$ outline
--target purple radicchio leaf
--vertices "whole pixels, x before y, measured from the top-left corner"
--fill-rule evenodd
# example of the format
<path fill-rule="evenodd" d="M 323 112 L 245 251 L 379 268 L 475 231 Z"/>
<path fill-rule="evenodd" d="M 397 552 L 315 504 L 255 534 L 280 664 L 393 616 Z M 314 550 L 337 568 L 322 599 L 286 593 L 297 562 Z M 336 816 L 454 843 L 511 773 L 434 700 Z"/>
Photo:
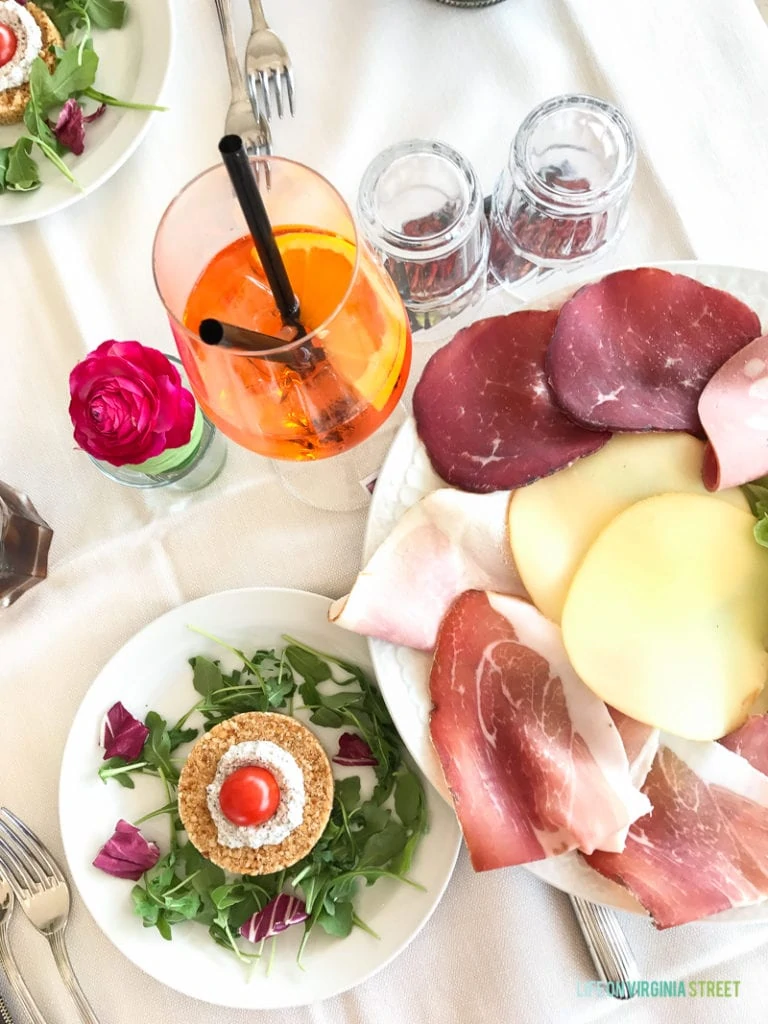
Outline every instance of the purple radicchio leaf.
<path fill-rule="evenodd" d="M 139 757 L 149 733 L 149 729 L 126 710 L 121 702 L 117 702 L 108 710 L 103 719 L 99 744 L 105 748 L 104 761 L 117 756 L 131 762 Z"/>
<path fill-rule="evenodd" d="M 102 116 L 106 112 L 107 106 L 105 103 L 102 103 L 94 112 L 89 115 L 83 117 L 84 124 L 89 124 L 93 122 Z"/>
<path fill-rule="evenodd" d="M 297 898 L 286 893 L 280 893 L 260 911 L 256 913 L 243 924 L 240 929 L 240 934 L 250 942 L 257 943 L 276 935 L 293 925 L 307 920 L 309 916 L 306 910 L 304 902 Z"/>
<path fill-rule="evenodd" d="M 378 762 L 366 741 L 361 737 L 355 734 L 347 732 L 342 734 L 339 738 L 339 753 L 332 759 L 333 763 L 343 766 L 377 766 Z"/>
<path fill-rule="evenodd" d="M 85 140 L 85 134 L 83 112 L 82 108 L 75 99 L 69 98 L 64 104 L 59 114 L 56 124 L 52 126 L 52 131 L 59 143 L 69 149 L 76 155 L 81 155 L 84 150 Z"/>
<path fill-rule="evenodd" d="M 147 841 L 137 827 L 122 819 L 117 822 L 113 836 L 102 846 L 92 864 L 111 876 L 138 881 L 144 873 L 156 864 L 160 856 L 159 847 L 153 842 Z"/>

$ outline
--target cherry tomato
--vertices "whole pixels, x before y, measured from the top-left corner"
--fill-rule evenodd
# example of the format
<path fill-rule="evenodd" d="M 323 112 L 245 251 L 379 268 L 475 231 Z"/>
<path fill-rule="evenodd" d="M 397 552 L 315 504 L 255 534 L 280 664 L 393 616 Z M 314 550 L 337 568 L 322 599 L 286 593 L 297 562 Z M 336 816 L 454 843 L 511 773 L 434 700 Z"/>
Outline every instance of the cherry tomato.
<path fill-rule="evenodd" d="M 249 826 L 262 824 L 273 816 L 280 802 L 280 789 L 274 776 L 266 769 L 256 766 L 248 766 L 236 770 L 226 778 L 220 790 L 219 799 L 222 812 L 229 821 L 238 826 Z"/>
<path fill-rule="evenodd" d="M 16 35 L 9 25 L 0 22 L 0 68 L 12 60 L 16 52 L 18 41 Z"/>

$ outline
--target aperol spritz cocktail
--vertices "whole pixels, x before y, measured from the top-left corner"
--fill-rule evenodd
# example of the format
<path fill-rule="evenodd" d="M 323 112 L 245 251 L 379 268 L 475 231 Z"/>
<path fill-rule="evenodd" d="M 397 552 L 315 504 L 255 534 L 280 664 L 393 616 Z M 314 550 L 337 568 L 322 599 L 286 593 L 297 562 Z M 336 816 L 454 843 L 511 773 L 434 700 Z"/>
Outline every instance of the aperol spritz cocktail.
<path fill-rule="evenodd" d="M 345 452 L 369 438 L 389 416 L 401 396 L 410 369 L 411 341 L 407 318 L 395 287 L 374 255 L 358 237 L 350 211 L 333 186 L 307 167 L 282 158 L 252 159 L 283 261 L 300 304 L 300 317 L 307 335 L 285 344 L 283 326 L 257 254 L 223 167 L 211 169 L 192 182 L 171 204 L 158 229 L 154 253 L 155 275 L 192 388 L 205 413 L 235 442 L 272 459 L 312 462 Z M 210 317 L 275 336 L 275 348 L 262 353 L 207 346 L 197 334 L 200 321 Z"/>

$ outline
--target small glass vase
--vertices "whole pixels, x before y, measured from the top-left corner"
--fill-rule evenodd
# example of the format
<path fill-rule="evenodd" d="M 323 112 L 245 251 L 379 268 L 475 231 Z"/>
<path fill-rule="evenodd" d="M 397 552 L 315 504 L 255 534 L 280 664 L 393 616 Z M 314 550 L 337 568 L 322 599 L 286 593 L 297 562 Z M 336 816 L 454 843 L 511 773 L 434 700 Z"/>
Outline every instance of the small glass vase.
<path fill-rule="evenodd" d="M 199 439 L 190 454 L 176 465 L 166 469 L 155 469 L 158 459 L 150 459 L 146 464 L 115 466 L 90 456 L 97 468 L 107 477 L 126 486 L 145 489 L 152 488 L 170 487 L 177 491 L 189 492 L 196 491 L 208 485 L 219 475 L 226 461 L 227 449 L 225 438 L 198 407 L 198 414 L 202 419 L 202 428 Z"/>

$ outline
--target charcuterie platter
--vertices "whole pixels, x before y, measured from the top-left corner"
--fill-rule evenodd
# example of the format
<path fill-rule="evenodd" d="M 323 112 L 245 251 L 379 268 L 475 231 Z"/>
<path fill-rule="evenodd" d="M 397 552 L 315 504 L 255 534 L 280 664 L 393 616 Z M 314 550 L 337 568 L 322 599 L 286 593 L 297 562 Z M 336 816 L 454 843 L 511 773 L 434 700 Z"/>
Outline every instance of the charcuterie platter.
<path fill-rule="evenodd" d="M 768 323 L 768 274 L 750 270 L 685 263 L 622 272 L 538 302 L 539 313 L 483 320 L 461 332 L 431 359 L 415 393 L 416 418 L 402 428 L 379 478 L 369 521 L 364 573 L 332 613 L 339 624 L 373 636 L 371 648 L 381 686 L 401 733 L 421 767 L 456 808 L 476 870 L 521 864 L 565 890 L 624 909 L 649 912 L 660 928 L 700 919 L 766 920 L 764 861 L 768 828 L 764 701 L 768 552 L 755 540 L 756 506 L 743 485 L 767 472 L 754 437 L 763 431 L 761 325 Z M 703 810 L 686 820 L 685 805 L 693 798 Z M 677 829 L 686 839 L 675 849 L 670 839 Z"/>

